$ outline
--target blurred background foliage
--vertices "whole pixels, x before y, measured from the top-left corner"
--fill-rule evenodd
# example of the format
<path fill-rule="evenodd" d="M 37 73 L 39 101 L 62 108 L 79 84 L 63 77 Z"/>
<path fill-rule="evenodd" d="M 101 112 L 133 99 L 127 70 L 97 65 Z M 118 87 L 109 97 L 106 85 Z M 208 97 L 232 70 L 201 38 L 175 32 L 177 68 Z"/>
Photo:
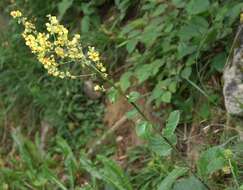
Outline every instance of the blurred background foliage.
<path fill-rule="evenodd" d="M 195 171 L 210 185 L 211 189 L 239 189 L 242 178 L 241 144 L 234 133 L 226 137 L 222 126 L 226 123 L 226 115 L 223 105 L 221 76 L 238 24 L 239 17 L 243 4 L 241 0 L 95 0 L 2 0 L 0 4 L 0 113 L 0 134 L 1 138 L 0 155 L 0 188 L 5 189 L 105 189 L 114 190 L 147 189 L 170 190 L 206 189 L 202 183 L 192 176 L 183 163 L 172 153 L 168 151 L 158 136 L 154 136 L 152 142 L 142 144 L 127 152 L 128 161 L 125 167 L 110 159 L 116 150 L 115 143 L 102 145 L 100 155 L 91 159 L 83 152 L 108 129 L 103 121 L 107 100 L 106 96 L 89 97 L 86 81 L 76 80 L 62 80 L 49 77 L 33 57 L 21 38 L 21 29 L 9 19 L 9 12 L 17 8 L 29 17 L 34 18 L 41 29 L 45 25 L 47 14 L 57 15 L 60 21 L 68 27 L 71 33 L 80 33 L 83 46 L 93 45 L 99 50 L 112 78 L 124 92 L 138 91 L 145 86 L 146 92 L 137 92 L 135 96 L 146 97 L 147 103 L 152 105 L 152 112 L 165 123 L 167 117 L 178 120 L 171 135 L 177 135 L 177 146 L 183 151 L 187 141 L 182 139 L 188 134 L 183 129 L 193 130 L 201 128 L 215 124 L 219 134 L 210 130 L 200 142 L 192 142 L 202 144 L 205 151 L 197 156 L 196 163 L 191 163 Z M 43 150 L 41 138 L 45 127 L 49 129 L 47 140 L 47 148 Z M 110 89 L 107 93 L 112 100 L 117 99 L 115 89 Z M 137 130 L 138 135 L 143 136 L 146 131 L 144 125 Z M 224 155 L 226 147 L 233 152 L 230 158 Z M 176 114 L 175 109 L 180 111 L 180 115 Z"/>

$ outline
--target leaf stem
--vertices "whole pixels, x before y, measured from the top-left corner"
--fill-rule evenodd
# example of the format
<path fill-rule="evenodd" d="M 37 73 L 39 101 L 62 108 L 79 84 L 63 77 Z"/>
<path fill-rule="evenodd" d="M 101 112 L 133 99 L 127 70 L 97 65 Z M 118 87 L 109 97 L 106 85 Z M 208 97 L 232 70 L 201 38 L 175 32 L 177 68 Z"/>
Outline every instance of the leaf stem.
<path fill-rule="evenodd" d="M 124 97 L 136 110 L 141 116 L 142 118 L 153 126 L 152 122 L 149 120 L 147 116 L 146 116 L 135 102 L 130 101 L 129 96 L 124 93 L 121 89 L 114 84 L 114 82 L 113 82 L 106 77 L 104 77 L 104 73 L 103 73 L 96 68 L 91 62 L 84 61 L 85 64 L 96 73 L 105 81 L 107 82 L 114 88 L 118 91 L 120 95 Z M 192 174 L 206 187 L 206 189 L 210 190 L 210 188 L 204 180 L 196 174 L 188 163 L 184 158 L 180 152 L 173 144 L 169 139 L 162 135 L 163 140 L 175 151 L 178 156 L 184 163 L 189 169 Z M 160 131 L 159 131 L 154 128 L 153 128 L 159 135 L 160 133 Z"/>

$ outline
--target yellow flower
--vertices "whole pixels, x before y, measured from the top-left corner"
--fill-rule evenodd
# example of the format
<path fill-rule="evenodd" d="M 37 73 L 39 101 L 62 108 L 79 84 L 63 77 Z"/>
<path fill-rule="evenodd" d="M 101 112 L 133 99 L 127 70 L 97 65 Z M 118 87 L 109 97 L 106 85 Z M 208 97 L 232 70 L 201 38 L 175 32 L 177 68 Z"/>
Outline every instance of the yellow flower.
<path fill-rule="evenodd" d="M 55 50 L 56 54 L 61 57 L 63 58 L 65 56 L 64 49 L 60 47 L 56 47 Z"/>
<path fill-rule="evenodd" d="M 89 59 L 90 59 L 95 62 L 101 61 L 100 60 L 99 52 L 95 51 L 94 47 L 89 47 L 89 50 L 87 54 Z"/>
<path fill-rule="evenodd" d="M 69 40 L 68 36 L 69 30 L 59 23 L 57 17 L 49 15 L 47 16 L 49 21 L 45 24 L 47 32 L 38 32 L 34 24 L 24 17 L 22 17 L 22 13 L 19 11 L 13 11 L 10 13 L 14 18 L 21 17 L 18 21 L 19 25 L 20 23 L 24 26 L 24 30 L 22 34 L 26 44 L 30 49 L 32 53 L 36 56 L 39 62 L 40 62 L 50 75 L 61 78 L 69 78 L 74 79 L 78 77 L 73 75 L 68 71 L 61 71 L 62 64 L 58 64 L 57 61 L 68 63 L 74 62 L 81 63 L 81 66 L 84 67 L 90 64 L 90 60 L 94 61 L 98 70 L 102 72 L 102 77 L 107 77 L 106 69 L 100 61 L 100 56 L 98 52 L 93 47 L 89 47 L 88 55 L 84 55 L 82 47 L 80 41 L 80 34 L 75 34 L 72 39 Z M 95 89 L 104 91 L 104 87 L 96 85 Z M 61 61 L 61 58 L 66 59 Z"/>
<path fill-rule="evenodd" d="M 10 14 L 13 18 L 18 18 L 22 16 L 22 13 L 18 10 L 14 11 L 11 11 Z"/>
<path fill-rule="evenodd" d="M 99 85 L 95 85 L 94 88 L 95 91 L 101 91 L 102 89 Z"/>

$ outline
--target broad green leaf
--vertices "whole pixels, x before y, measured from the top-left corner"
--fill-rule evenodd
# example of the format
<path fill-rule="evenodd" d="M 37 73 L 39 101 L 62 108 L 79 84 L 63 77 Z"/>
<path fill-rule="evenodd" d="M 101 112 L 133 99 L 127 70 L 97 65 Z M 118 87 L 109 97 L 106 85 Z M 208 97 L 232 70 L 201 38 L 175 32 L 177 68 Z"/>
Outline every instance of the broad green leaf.
<path fill-rule="evenodd" d="M 167 138 L 168 137 L 174 134 L 174 132 L 176 128 L 179 123 L 180 117 L 180 111 L 178 110 L 171 112 L 168 118 L 165 129 L 163 131 L 163 136 L 164 134 Z"/>
<path fill-rule="evenodd" d="M 205 12 L 209 9 L 210 5 L 210 4 L 209 0 L 190 0 L 190 1 L 187 5 L 186 9 L 189 14 L 193 15 L 198 14 L 204 12 Z"/>
<path fill-rule="evenodd" d="M 145 121 L 143 121 L 139 122 L 136 126 L 136 133 L 139 137 L 147 139 L 145 138 L 147 138 L 151 135 L 150 134 L 152 126 L 151 124 Z"/>
<path fill-rule="evenodd" d="M 201 154 L 199 159 L 197 163 L 197 165 L 198 171 L 201 176 L 207 176 L 221 169 L 226 165 L 226 161 L 223 154 L 223 150 L 222 148 L 214 147 L 212 148 L 210 148 Z"/>
<path fill-rule="evenodd" d="M 194 37 L 198 37 L 200 38 L 204 36 L 207 33 L 209 25 L 207 20 L 204 17 L 200 16 L 194 16 L 189 20 L 188 21 L 186 25 L 185 25 L 179 30 L 177 35 L 179 36 L 182 41 L 187 41 Z"/>
<path fill-rule="evenodd" d="M 170 103 L 171 101 L 171 99 L 172 95 L 170 91 L 165 91 L 162 95 L 160 99 L 161 99 L 162 102 L 166 103 Z"/>
<path fill-rule="evenodd" d="M 172 149 L 170 145 L 158 134 L 156 135 L 150 136 L 148 140 L 148 144 L 150 149 L 156 154 L 160 156 L 166 156 L 170 155 Z"/>
<path fill-rule="evenodd" d="M 123 92 L 124 90 L 124 92 L 131 86 L 130 77 L 132 76 L 132 72 L 128 72 L 130 71 L 126 72 L 121 76 L 120 81 L 120 86 Z"/>
<path fill-rule="evenodd" d="M 138 68 L 135 70 L 135 74 L 136 78 L 140 81 L 138 82 L 141 83 L 145 81 L 150 77 L 151 77 L 155 76 L 158 72 L 160 68 L 161 67 L 163 66 L 165 62 L 161 59 L 157 59 L 153 61 L 149 64 L 145 64 L 140 66 L 139 64 Z"/>
<path fill-rule="evenodd" d="M 187 55 L 191 54 L 197 50 L 197 46 L 191 45 L 189 45 L 185 43 L 180 43 L 178 46 L 178 59 L 180 59 Z"/>
<path fill-rule="evenodd" d="M 132 53 L 136 47 L 136 46 L 138 42 L 139 41 L 135 38 L 133 38 L 129 40 L 126 45 L 126 50 L 127 48 L 128 53 Z"/>
<path fill-rule="evenodd" d="M 135 71 L 135 75 L 138 79 L 140 84 L 141 83 L 144 82 L 146 80 L 152 75 L 151 71 L 153 67 L 152 66 L 151 64 L 146 64 L 139 66 Z"/>
<path fill-rule="evenodd" d="M 225 64 L 226 60 L 227 57 L 225 53 L 223 53 L 225 52 L 221 53 L 217 55 L 213 58 L 212 63 L 213 68 L 217 70 L 218 72 L 222 72 Z"/>
<path fill-rule="evenodd" d="M 133 91 L 131 93 L 130 91 L 128 98 L 129 96 L 129 101 L 132 102 L 136 102 L 140 97 L 141 96 L 139 92 Z"/>
<path fill-rule="evenodd" d="M 190 76 L 192 72 L 192 68 L 190 67 L 185 67 L 181 72 L 181 77 L 185 79 L 188 79 Z"/>
<path fill-rule="evenodd" d="M 196 178 L 194 176 L 190 176 L 189 178 L 182 179 L 177 181 L 174 186 L 173 189 L 174 190 L 195 190 L 193 189 L 198 190 L 207 190 L 203 184 Z"/>
<path fill-rule="evenodd" d="M 186 174 L 188 170 L 187 168 L 175 168 L 174 170 L 170 172 L 166 178 L 164 179 L 163 180 L 158 186 L 158 189 L 156 190 L 171 190 L 171 189 L 173 185 L 177 179 L 178 178 Z"/>
<path fill-rule="evenodd" d="M 176 91 L 177 85 L 177 81 L 171 81 L 171 82 L 168 87 L 168 88 L 171 93 L 175 93 Z"/>

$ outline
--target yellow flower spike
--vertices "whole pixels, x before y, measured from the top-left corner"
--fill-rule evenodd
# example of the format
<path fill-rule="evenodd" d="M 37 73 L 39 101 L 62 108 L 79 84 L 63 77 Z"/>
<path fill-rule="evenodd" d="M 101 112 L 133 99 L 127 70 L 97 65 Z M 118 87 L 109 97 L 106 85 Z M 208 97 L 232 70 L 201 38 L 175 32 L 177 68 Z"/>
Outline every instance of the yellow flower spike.
<path fill-rule="evenodd" d="M 47 70 L 48 74 L 55 77 L 75 79 L 79 77 L 73 75 L 68 71 L 61 71 L 62 64 L 58 64 L 57 60 L 58 61 L 68 63 L 79 63 L 83 68 L 89 64 L 94 64 L 89 61 L 95 62 L 97 68 L 101 73 L 103 77 L 107 77 L 106 69 L 100 61 L 100 54 L 93 47 L 89 47 L 87 55 L 83 53 L 83 50 L 80 42 L 80 38 L 81 38 L 79 34 L 75 34 L 71 40 L 68 39 L 69 30 L 59 23 L 57 17 L 48 15 L 48 22 L 44 25 L 46 25 L 46 32 L 41 32 L 37 31 L 35 25 L 26 18 L 21 16 L 23 14 L 19 11 L 12 11 L 10 14 L 15 18 L 22 17 L 21 19 L 18 19 L 18 23 L 20 23 L 24 26 L 24 30 L 21 36 L 25 39 L 25 44 L 29 47 L 32 53 L 36 56 L 38 60 L 43 66 Z M 103 91 L 105 90 L 103 86 L 96 86 L 95 89 L 98 90 Z"/>
<path fill-rule="evenodd" d="M 13 18 L 17 18 L 22 17 L 22 13 L 18 10 L 14 11 L 11 11 L 10 14 Z"/>

